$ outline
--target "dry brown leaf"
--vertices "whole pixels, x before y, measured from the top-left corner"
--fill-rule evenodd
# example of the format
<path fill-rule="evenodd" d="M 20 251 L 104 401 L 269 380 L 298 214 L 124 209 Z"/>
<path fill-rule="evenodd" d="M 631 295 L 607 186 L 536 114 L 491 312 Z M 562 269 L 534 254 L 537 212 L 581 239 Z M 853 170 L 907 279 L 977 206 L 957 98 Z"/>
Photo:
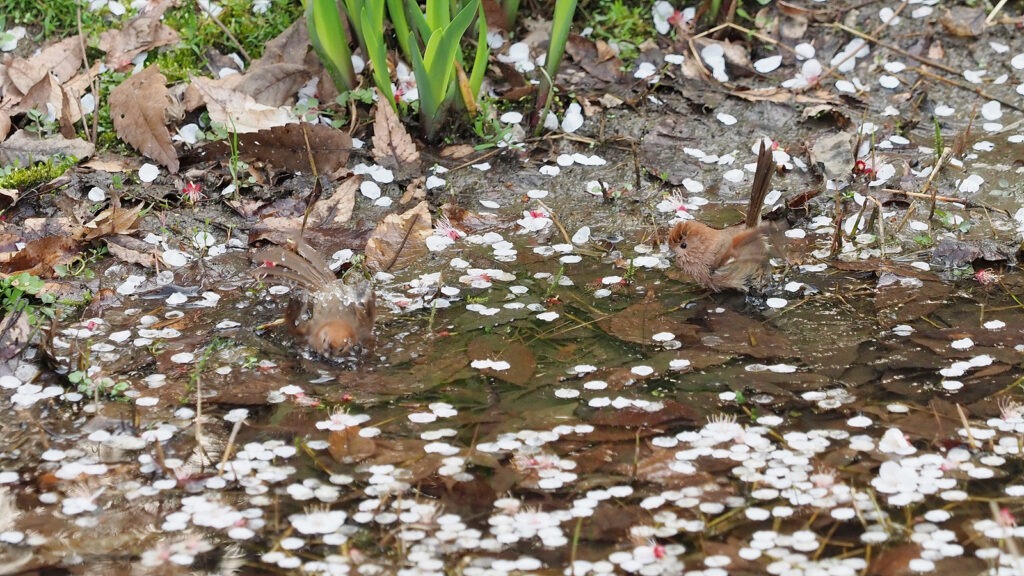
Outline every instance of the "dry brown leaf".
<path fill-rule="evenodd" d="M 447 146 L 441 150 L 440 155 L 441 157 L 455 160 L 459 160 L 472 157 L 479 152 L 472 146 L 467 144 L 456 144 Z"/>
<path fill-rule="evenodd" d="M 49 236 L 74 236 L 81 228 L 80 223 L 67 216 L 56 216 L 58 217 L 27 218 L 23 221 L 22 226 L 19 232 L 21 235 L 21 241 L 26 242 Z"/>
<path fill-rule="evenodd" d="M 482 4 L 487 25 L 490 30 L 498 30 L 508 32 L 509 28 L 505 12 L 501 4 L 496 0 L 483 0 Z"/>
<path fill-rule="evenodd" d="M 373 148 L 373 156 L 379 164 L 396 172 L 396 178 L 400 174 L 407 176 L 418 172 L 420 156 L 415 144 L 402 123 L 396 112 L 381 98 L 378 103 L 374 126 L 374 133 L 372 138 Z"/>
<path fill-rule="evenodd" d="M 140 204 L 136 207 L 124 209 L 108 208 L 97 214 L 95 218 L 84 226 L 82 230 L 82 237 L 87 240 L 95 239 L 103 236 L 129 233 L 133 230 L 144 204 Z"/>
<path fill-rule="evenodd" d="M 711 313 L 706 316 L 705 323 L 713 338 L 713 344 L 709 338 L 702 337 L 703 341 L 716 351 L 738 355 L 744 355 L 759 359 L 799 357 L 787 336 L 770 325 L 763 323 L 757 319 L 731 310 L 720 313 Z"/>
<path fill-rule="evenodd" d="M 787 14 L 782 16 L 779 20 L 779 32 L 782 37 L 789 40 L 797 40 L 802 38 L 808 27 L 810 18 L 807 14 L 799 14 Z"/>
<path fill-rule="evenodd" d="M 74 125 L 81 117 L 80 110 L 80 103 L 77 99 L 71 100 L 67 91 L 60 86 L 60 94 L 61 102 L 59 120 L 60 133 L 66 138 L 72 138 L 76 136 L 76 131 Z"/>
<path fill-rule="evenodd" d="M 971 7 L 965 6 L 957 6 L 950 9 L 944 9 L 939 21 L 942 26 L 950 35 L 958 37 L 971 38 L 981 35 L 987 27 L 986 10 L 980 6 Z"/>
<path fill-rule="evenodd" d="M 129 164 L 123 156 L 100 155 L 82 164 L 82 167 L 90 169 L 99 172 L 125 172 L 137 169 L 137 165 Z"/>
<path fill-rule="evenodd" d="M 290 26 L 276 37 L 266 43 L 263 54 L 260 58 L 253 62 L 250 69 L 262 66 L 281 63 L 298 64 L 304 64 L 310 49 L 309 37 L 305 19 L 299 18 Z"/>
<path fill-rule="evenodd" d="M 346 165 L 352 146 L 351 136 L 339 129 L 319 124 L 300 123 L 283 125 L 249 134 L 240 134 L 237 139 L 237 151 L 241 159 L 250 162 L 254 160 L 261 161 L 277 168 L 295 172 L 310 173 L 310 150 L 319 174 L 330 174 Z M 204 156 L 209 159 L 226 158 L 232 151 L 226 142 L 217 142 L 203 148 Z M 307 137 L 309 146 L 307 151 Z"/>
<path fill-rule="evenodd" d="M 813 165 L 823 164 L 825 168 L 825 174 L 831 177 L 849 173 L 853 167 L 854 157 L 854 135 L 848 132 L 837 132 L 835 133 L 826 133 L 816 138 L 807 146 L 811 161 Z"/>
<path fill-rule="evenodd" d="M 357 190 L 362 179 L 356 175 L 341 182 L 329 198 L 319 200 L 314 206 L 310 214 L 309 221 L 314 223 L 317 228 L 333 228 L 350 220 L 354 210 Z"/>
<path fill-rule="evenodd" d="M 259 66 L 253 66 L 243 75 L 241 81 L 234 87 L 238 91 L 252 96 L 258 104 L 275 107 L 292 104 L 299 88 L 308 80 L 309 72 L 306 66 L 302 64 L 279 63 Z"/>
<path fill-rule="evenodd" d="M 153 65 L 128 79 L 111 91 L 109 99 L 111 116 L 118 136 L 144 155 L 167 167 L 170 172 L 176 173 L 180 165 L 171 140 L 170 133 L 166 127 L 164 110 L 171 101 L 166 86 L 166 77 L 161 74 L 157 65 Z"/>
<path fill-rule="evenodd" d="M 90 69 L 81 71 L 69 80 L 62 84 L 65 90 L 75 99 L 80 98 L 85 92 L 90 90 L 94 79 L 98 77 L 104 69 L 101 62 L 94 62 Z"/>
<path fill-rule="evenodd" d="M 618 81 L 622 76 L 622 61 L 616 57 L 609 57 L 606 44 L 602 49 L 594 40 L 574 34 L 571 34 L 566 45 L 566 54 L 570 56 L 573 62 L 586 72 L 591 82 L 598 81 L 604 85 Z"/>
<path fill-rule="evenodd" d="M 122 261 L 127 263 L 140 265 L 147 268 L 154 268 L 157 262 L 157 257 L 154 246 L 131 236 L 125 235 L 115 235 L 104 239 L 106 245 L 110 254 Z"/>
<path fill-rule="evenodd" d="M 163 1 L 151 6 L 145 11 L 132 19 L 120 30 L 107 30 L 100 35 L 99 48 L 107 53 L 106 64 L 116 70 L 130 65 L 133 58 L 139 54 L 157 47 L 174 44 L 179 41 L 178 33 L 174 30 L 161 22 L 164 11 L 169 7 L 170 2 Z M 78 38 L 74 37 L 75 43 L 79 42 Z"/>
<path fill-rule="evenodd" d="M 58 84 L 67 81 L 75 75 L 82 63 L 82 54 L 81 43 L 78 37 L 71 37 L 45 48 L 37 54 L 29 58 L 16 58 L 12 60 L 7 68 L 7 76 L 14 88 L 18 90 L 20 96 L 25 94 L 42 79 L 51 73 L 56 77 Z"/>
<path fill-rule="evenodd" d="M 366 231 L 352 228 L 351 226 L 328 228 L 315 228 L 312 223 L 307 223 L 307 227 L 303 232 L 303 237 L 306 242 L 321 252 L 330 254 L 343 248 L 347 248 L 357 251 L 362 249 L 366 242 Z M 302 214 L 294 217 L 282 217 L 276 216 L 265 218 L 251 228 L 248 237 L 248 242 L 252 244 L 261 241 L 269 241 L 275 244 L 284 245 L 293 242 L 302 225 Z"/>
<path fill-rule="evenodd" d="M 11 313 L 5 315 L 0 322 L 0 361 L 6 361 L 18 355 L 25 346 L 29 343 L 34 332 L 28 321 L 28 314 L 22 313 Z"/>
<path fill-rule="evenodd" d="M 206 105 L 212 122 L 219 124 L 229 131 L 240 134 L 250 133 L 279 126 L 298 122 L 298 120 L 289 108 L 268 106 L 258 103 L 253 97 L 231 88 L 226 88 L 210 78 L 194 78 L 191 85 L 197 89 Z"/>
<path fill-rule="evenodd" d="M 351 177 L 341 182 L 330 197 L 321 199 L 313 206 L 302 235 L 309 244 L 328 254 L 343 247 L 359 250 L 365 243 L 365 232 L 354 229 L 348 222 L 354 210 L 356 193 L 361 181 L 360 177 Z M 301 211 L 291 216 L 273 216 L 264 218 L 250 230 L 249 242 L 253 243 L 264 239 L 280 245 L 293 241 L 302 228 L 304 218 Z"/>
<path fill-rule="evenodd" d="M 407 186 L 405 191 L 399 203 L 402 205 L 408 204 L 411 200 L 422 200 L 426 198 L 425 177 L 419 176 L 411 181 Z"/>
<path fill-rule="evenodd" d="M 64 111 L 64 103 L 63 92 L 57 79 L 52 74 L 47 74 L 23 96 L 18 104 L 10 109 L 10 113 L 14 115 L 21 114 L 34 109 L 45 113 L 52 112 L 55 118 L 62 118 Z"/>
<path fill-rule="evenodd" d="M 371 269 L 380 271 L 401 270 L 414 263 L 428 253 L 425 240 L 432 232 L 431 216 L 425 200 L 401 215 L 391 214 L 385 217 L 375 228 L 367 242 L 365 253 L 367 266 Z"/>
<path fill-rule="evenodd" d="M 0 188 L 0 210 L 5 210 L 16 203 L 20 195 L 19 191 L 15 189 Z"/>
<path fill-rule="evenodd" d="M 11 119 L 9 113 L 3 110 L 0 110 L 0 142 L 4 141 L 9 133 L 12 126 Z"/>
<path fill-rule="evenodd" d="M 9 274 L 24 272 L 43 278 L 52 277 L 55 266 L 69 263 L 79 253 L 79 241 L 67 236 L 50 236 L 29 242 L 12 258 L 7 262 L 0 265 L 0 271 Z"/>
<path fill-rule="evenodd" d="M 0 165 L 7 165 L 18 163 L 22 166 L 28 166 L 36 162 L 46 161 L 58 155 L 83 159 L 92 155 L 95 149 L 94 145 L 80 138 L 67 139 L 59 135 L 54 135 L 44 139 L 40 139 L 30 135 L 24 130 L 18 130 L 9 138 L 0 144 Z"/>
<path fill-rule="evenodd" d="M 739 90 L 729 91 L 730 95 L 749 101 L 769 101 L 781 104 L 792 104 L 811 105 L 830 104 L 839 106 L 843 105 L 843 100 L 823 90 L 819 90 L 808 93 L 793 93 L 790 89 L 777 87 L 770 87 L 761 89 Z"/>
<path fill-rule="evenodd" d="M 183 107 L 186 112 L 191 112 L 198 108 L 206 105 L 209 91 L 212 86 L 223 90 L 234 90 L 244 77 L 240 74 L 232 74 L 227 76 L 219 78 L 193 78 L 191 82 L 185 87 L 182 102 Z"/>

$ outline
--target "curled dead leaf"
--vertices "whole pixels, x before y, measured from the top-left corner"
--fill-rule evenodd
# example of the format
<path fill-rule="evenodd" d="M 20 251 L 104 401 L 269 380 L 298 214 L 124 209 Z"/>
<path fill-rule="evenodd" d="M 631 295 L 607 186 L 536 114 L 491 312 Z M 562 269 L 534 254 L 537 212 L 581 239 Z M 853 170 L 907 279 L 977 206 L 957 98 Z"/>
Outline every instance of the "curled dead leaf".
<path fill-rule="evenodd" d="M 944 9 L 940 22 L 944 29 L 952 36 L 971 38 L 981 35 L 987 26 L 986 17 L 986 12 L 983 7 L 956 6 L 949 9 Z"/>
<path fill-rule="evenodd" d="M 826 177 L 833 178 L 848 174 L 853 167 L 854 155 L 853 145 L 854 141 L 854 135 L 845 131 L 823 135 L 815 139 L 808 147 L 812 164 L 823 164 Z"/>
<path fill-rule="evenodd" d="M 308 80 L 308 70 L 303 64 L 279 63 L 252 67 L 245 73 L 235 89 L 251 96 L 260 104 L 277 107 L 293 103 L 297 90 Z"/>
<path fill-rule="evenodd" d="M 0 188 L 0 210 L 5 210 L 16 203 L 20 195 L 19 191 L 15 189 L 10 189 Z"/>
<path fill-rule="evenodd" d="M 341 182 L 330 196 L 323 197 L 314 204 L 308 218 L 304 218 L 304 214 L 300 209 L 286 216 L 273 216 L 265 217 L 250 230 L 249 243 L 267 240 L 279 245 L 284 245 L 294 240 L 301 230 L 305 219 L 306 227 L 302 234 L 308 243 L 328 254 L 343 247 L 358 250 L 364 245 L 365 232 L 356 230 L 348 223 L 354 211 L 356 192 L 361 181 L 360 177 L 351 177 Z M 253 207 L 246 207 L 236 203 L 236 209 L 256 211 Z"/>
<path fill-rule="evenodd" d="M 90 240 L 109 235 L 124 234 L 132 232 L 144 204 L 140 204 L 129 209 L 110 207 L 97 214 L 95 218 L 84 225 L 81 233 L 83 239 Z"/>
<path fill-rule="evenodd" d="M 59 83 L 63 82 L 73 77 L 81 65 L 82 61 L 81 40 L 77 37 L 72 37 L 61 41 L 45 48 L 30 58 L 14 58 L 6 68 L 6 75 L 12 86 L 22 95 L 27 94 L 29 90 L 45 77 L 52 73 Z"/>
<path fill-rule="evenodd" d="M 71 237 L 63 236 L 48 236 L 28 243 L 13 257 L 7 262 L 0 264 L 0 272 L 11 274 L 15 273 L 24 272 L 43 278 L 53 277 L 54 267 L 68 263 L 79 253 L 79 242 Z"/>
<path fill-rule="evenodd" d="M 422 175 L 414 179 L 407 185 L 406 190 L 399 202 L 402 205 L 408 204 L 411 200 L 422 200 L 426 198 L 425 179 Z"/>
<path fill-rule="evenodd" d="M 170 6 L 171 2 L 164 0 L 150 3 L 148 9 L 133 18 L 119 30 L 107 30 L 100 35 L 99 48 L 107 53 L 106 64 L 112 68 L 119 69 L 129 65 L 134 57 L 139 54 L 157 47 L 174 44 L 179 41 L 179 33 L 161 22 L 164 11 Z M 72 37 L 76 45 L 80 45 L 79 37 Z"/>

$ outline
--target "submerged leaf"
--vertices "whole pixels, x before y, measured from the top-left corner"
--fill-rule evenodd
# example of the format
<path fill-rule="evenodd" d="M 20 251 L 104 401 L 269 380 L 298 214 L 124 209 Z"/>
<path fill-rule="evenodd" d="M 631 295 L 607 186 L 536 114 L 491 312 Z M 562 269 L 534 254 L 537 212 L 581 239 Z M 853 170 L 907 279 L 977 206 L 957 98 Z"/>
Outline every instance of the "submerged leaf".
<path fill-rule="evenodd" d="M 471 340 L 467 350 L 469 360 L 485 359 L 508 362 L 509 368 L 504 370 L 497 370 L 486 368 L 480 372 L 495 378 L 520 386 L 527 384 L 534 374 L 536 367 L 536 357 L 530 348 L 519 342 L 510 342 L 503 338 L 491 336 Z"/>
<path fill-rule="evenodd" d="M 424 240 L 432 234 L 431 217 L 425 200 L 402 214 L 389 214 L 377 225 L 367 242 L 366 249 L 366 262 L 369 269 L 382 271 L 401 270 L 427 255 L 428 251 Z"/>

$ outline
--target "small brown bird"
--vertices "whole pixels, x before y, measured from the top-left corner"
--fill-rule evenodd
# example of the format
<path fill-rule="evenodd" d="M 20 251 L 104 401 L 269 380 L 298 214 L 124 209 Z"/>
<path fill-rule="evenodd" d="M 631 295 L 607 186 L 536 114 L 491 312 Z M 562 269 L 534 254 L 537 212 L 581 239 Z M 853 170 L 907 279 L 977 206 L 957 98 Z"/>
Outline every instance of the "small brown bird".
<path fill-rule="evenodd" d="M 353 273 L 342 279 L 337 279 L 324 258 L 300 238 L 292 250 L 274 246 L 258 253 L 252 258 L 263 265 L 252 273 L 257 278 L 282 278 L 294 282 L 304 289 L 305 293 L 300 301 L 293 300 L 288 307 L 285 318 L 292 332 L 306 339 L 312 349 L 323 356 L 340 356 L 348 353 L 354 346 L 372 344 L 375 315 L 375 295 L 371 284 L 363 277 Z"/>
<path fill-rule="evenodd" d="M 760 225 L 760 212 L 771 183 L 771 179 L 775 168 L 771 152 L 762 141 L 758 157 L 745 223 L 719 230 L 695 221 L 686 221 L 678 223 L 669 231 L 668 244 L 675 256 L 675 264 L 695 282 L 716 292 L 732 288 L 744 292 L 765 286 L 770 278 L 768 250 L 764 240 L 766 227 Z"/>

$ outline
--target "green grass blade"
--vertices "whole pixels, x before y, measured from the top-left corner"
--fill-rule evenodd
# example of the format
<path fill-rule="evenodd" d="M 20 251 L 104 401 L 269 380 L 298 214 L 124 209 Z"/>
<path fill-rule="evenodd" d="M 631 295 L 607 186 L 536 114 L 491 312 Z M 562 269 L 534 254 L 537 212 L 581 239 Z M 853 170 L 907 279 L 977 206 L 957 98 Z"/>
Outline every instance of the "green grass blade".
<path fill-rule="evenodd" d="M 413 27 L 424 45 L 432 32 L 428 23 L 426 17 L 416 2 L 407 2 L 404 0 L 396 0 L 398 3 L 405 4 L 406 9 L 406 13 L 411 21 Z M 411 42 L 415 43 L 415 38 Z M 419 46 L 418 43 L 413 45 Z"/>
<path fill-rule="evenodd" d="M 515 31 L 515 24 L 518 17 L 519 8 L 520 4 L 520 0 L 503 0 L 501 3 L 507 26 L 510 31 Z"/>
<path fill-rule="evenodd" d="M 577 0 L 557 0 L 552 23 L 552 33 L 548 53 L 546 57 L 545 68 L 550 78 L 554 79 L 563 56 L 577 4 Z"/>
<path fill-rule="evenodd" d="M 477 21 L 478 25 L 478 40 L 476 52 L 470 77 L 470 88 L 474 98 L 479 98 L 480 89 L 485 75 L 489 58 L 490 50 L 487 40 L 487 29 L 485 13 L 481 4 Z"/>
<path fill-rule="evenodd" d="M 408 62 L 410 53 L 412 49 L 418 49 L 418 45 L 414 44 L 410 45 L 410 30 L 403 0 L 387 0 L 388 13 L 390 17 L 398 44 L 404 58 Z"/>
<path fill-rule="evenodd" d="M 367 37 L 366 47 L 372 66 L 372 72 L 375 84 L 380 92 L 390 105 L 397 110 L 395 99 L 391 86 L 391 80 L 387 62 L 386 46 L 383 34 L 373 34 Z M 363 30 L 382 30 L 384 5 L 383 0 L 372 2 L 364 6 L 360 18 Z"/>
<path fill-rule="evenodd" d="M 427 44 L 424 54 L 424 62 L 427 70 L 440 74 L 447 71 L 444 75 L 445 84 L 449 80 L 454 69 L 454 60 L 462 38 L 471 23 L 480 4 L 480 0 L 473 0 L 464 6 L 452 21 L 442 30 L 435 30 Z"/>
<path fill-rule="evenodd" d="M 439 30 L 449 25 L 451 20 L 449 6 L 449 0 L 427 0 L 426 5 L 426 19 L 431 32 Z"/>
<path fill-rule="evenodd" d="M 416 78 L 419 97 L 420 115 L 425 135 L 428 139 L 432 139 L 437 128 L 440 102 L 435 96 L 436 89 L 433 85 L 421 55 L 418 50 L 413 50 L 410 55 L 413 72 Z M 410 43 L 415 41 L 410 32 Z"/>
<path fill-rule="evenodd" d="M 351 61 L 351 52 L 342 19 L 333 0 L 309 0 L 306 9 L 307 24 L 311 43 L 321 59 L 339 90 L 347 91 L 353 89 L 356 83 L 355 76 Z"/>
<path fill-rule="evenodd" d="M 361 21 L 361 16 L 364 5 L 364 0 L 344 0 L 344 6 L 349 18 L 352 28 L 356 35 L 361 45 L 364 45 L 364 40 L 363 27 Z"/>

